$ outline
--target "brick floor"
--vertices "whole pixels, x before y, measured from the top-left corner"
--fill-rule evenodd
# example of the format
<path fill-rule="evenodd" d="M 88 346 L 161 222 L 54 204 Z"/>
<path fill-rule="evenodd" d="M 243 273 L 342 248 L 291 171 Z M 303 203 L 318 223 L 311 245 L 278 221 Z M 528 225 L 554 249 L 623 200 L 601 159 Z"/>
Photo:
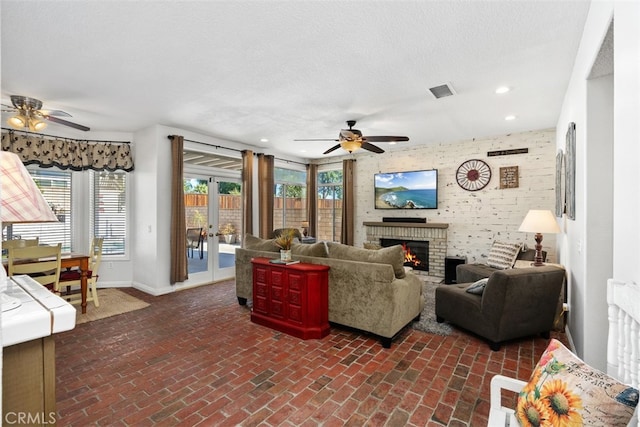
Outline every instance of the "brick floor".
<path fill-rule="evenodd" d="M 509 342 L 495 353 L 482 340 L 458 330 L 445 337 L 406 328 L 387 350 L 372 336 L 333 326 L 329 336 L 321 340 L 301 340 L 250 322 L 250 309 L 237 305 L 233 281 L 229 281 L 155 297 L 130 289 L 122 290 L 152 304 L 147 308 L 76 326 L 74 330 L 56 335 L 56 363 L 58 426 L 237 426 L 486 426 L 489 407 L 489 385 L 492 375 L 499 373 L 526 379 L 546 346 L 548 340 L 538 337 Z"/>

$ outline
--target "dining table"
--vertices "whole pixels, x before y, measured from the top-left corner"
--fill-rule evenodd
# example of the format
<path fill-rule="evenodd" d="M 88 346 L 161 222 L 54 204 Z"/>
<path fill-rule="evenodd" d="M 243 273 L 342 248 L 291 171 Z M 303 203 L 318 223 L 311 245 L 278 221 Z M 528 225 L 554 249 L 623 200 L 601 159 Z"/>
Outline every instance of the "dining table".
<path fill-rule="evenodd" d="M 87 290 L 88 286 L 87 281 L 87 273 L 89 270 L 89 255 L 71 252 L 73 253 L 63 253 L 61 256 L 61 270 L 64 268 L 71 268 L 76 267 L 80 270 L 81 276 L 81 310 L 82 314 L 86 314 L 87 304 Z M 58 286 L 62 286 L 64 282 L 60 282 Z"/>
<path fill-rule="evenodd" d="M 72 252 L 70 253 L 65 253 L 61 254 L 61 269 L 72 268 L 77 267 L 81 274 L 81 310 L 82 314 L 86 314 L 87 304 L 87 290 L 88 286 L 87 281 L 87 273 L 89 269 L 89 255 Z M 7 260 L 3 259 L 3 265 L 6 270 L 8 269 Z M 63 282 L 60 282 L 59 286 L 63 286 Z"/>

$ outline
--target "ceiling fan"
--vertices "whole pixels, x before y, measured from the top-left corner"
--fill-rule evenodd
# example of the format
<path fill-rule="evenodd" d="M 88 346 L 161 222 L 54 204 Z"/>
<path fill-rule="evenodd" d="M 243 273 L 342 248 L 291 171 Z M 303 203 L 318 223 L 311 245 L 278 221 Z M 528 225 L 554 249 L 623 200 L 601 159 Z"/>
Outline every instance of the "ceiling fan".
<path fill-rule="evenodd" d="M 78 124 L 59 118 L 60 116 L 65 117 L 71 117 L 71 115 L 61 110 L 42 110 L 42 101 L 37 99 L 18 95 L 11 95 L 11 101 L 14 106 L 2 105 L 2 111 L 16 114 L 8 119 L 7 123 L 11 126 L 17 129 L 27 129 L 31 131 L 40 131 L 46 128 L 47 124 L 45 120 L 84 131 L 90 131 L 89 127 Z"/>
<path fill-rule="evenodd" d="M 356 120 L 349 120 L 346 122 L 350 129 L 343 129 L 340 131 L 338 139 L 297 139 L 294 141 L 336 141 L 340 143 L 325 151 L 323 154 L 327 154 L 332 152 L 341 147 L 350 153 L 351 153 L 361 148 L 376 153 L 383 153 L 385 151 L 369 142 L 394 142 L 409 141 L 409 138 L 405 136 L 363 136 L 361 131 L 353 128 L 356 124 Z"/>

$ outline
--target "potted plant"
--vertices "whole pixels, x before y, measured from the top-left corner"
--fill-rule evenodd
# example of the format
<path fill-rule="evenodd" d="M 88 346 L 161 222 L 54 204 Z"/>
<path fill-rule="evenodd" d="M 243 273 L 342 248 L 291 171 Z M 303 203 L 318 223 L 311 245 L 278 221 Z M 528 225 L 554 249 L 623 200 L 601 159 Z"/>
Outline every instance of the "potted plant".
<path fill-rule="evenodd" d="M 291 260 L 291 246 L 293 241 L 295 237 L 295 229 L 288 229 L 281 232 L 282 233 L 275 238 L 274 242 L 280 249 L 281 256 L 281 260 L 286 261 Z"/>
<path fill-rule="evenodd" d="M 234 226 L 230 223 L 227 223 L 219 229 L 218 235 L 223 235 L 226 243 L 229 244 L 233 243 L 234 241 L 236 231 Z"/>

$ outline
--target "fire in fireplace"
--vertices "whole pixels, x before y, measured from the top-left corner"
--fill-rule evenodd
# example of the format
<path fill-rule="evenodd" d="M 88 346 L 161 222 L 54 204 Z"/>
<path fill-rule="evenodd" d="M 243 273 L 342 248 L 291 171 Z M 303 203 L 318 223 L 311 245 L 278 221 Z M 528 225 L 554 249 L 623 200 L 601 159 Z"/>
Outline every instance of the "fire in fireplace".
<path fill-rule="evenodd" d="M 396 245 L 400 245 L 403 247 L 405 254 L 405 261 L 404 265 L 411 267 L 416 270 L 429 271 L 429 242 L 427 241 L 405 240 L 381 238 L 379 243 L 383 247 L 387 247 Z"/>

